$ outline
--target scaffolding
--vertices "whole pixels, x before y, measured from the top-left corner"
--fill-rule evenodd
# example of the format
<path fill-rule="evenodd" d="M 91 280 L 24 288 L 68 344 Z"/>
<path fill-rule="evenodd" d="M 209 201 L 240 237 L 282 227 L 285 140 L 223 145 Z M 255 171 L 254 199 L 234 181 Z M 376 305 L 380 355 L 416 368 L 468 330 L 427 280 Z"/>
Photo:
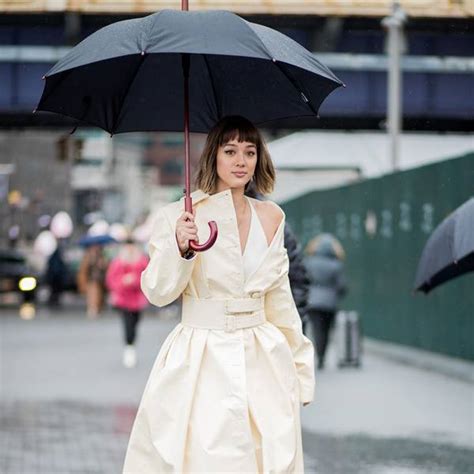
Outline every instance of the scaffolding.
<path fill-rule="evenodd" d="M 190 10 L 228 9 L 241 14 L 306 15 L 337 16 L 345 17 L 350 16 L 381 17 L 390 14 L 391 6 L 391 0 L 231 0 L 190 0 Z M 0 13 L 78 12 L 88 14 L 149 13 L 163 9 L 180 9 L 180 0 L 0 0 Z M 411 17 L 454 18 L 466 18 L 474 15 L 474 0 L 401 0 L 400 4 L 406 13 Z"/>

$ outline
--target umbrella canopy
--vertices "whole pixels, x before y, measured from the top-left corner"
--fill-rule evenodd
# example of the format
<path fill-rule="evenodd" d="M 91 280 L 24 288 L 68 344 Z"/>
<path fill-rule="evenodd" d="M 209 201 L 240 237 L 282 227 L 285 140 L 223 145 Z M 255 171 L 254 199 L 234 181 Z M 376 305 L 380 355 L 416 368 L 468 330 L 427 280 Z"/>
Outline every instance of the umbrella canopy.
<path fill-rule="evenodd" d="M 109 235 L 94 235 L 92 236 L 88 235 L 81 238 L 78 242 L 78 244 L 84 247 L 88 247 L 94 245 L 104 245 L 118 242 L 115 239 Z"/>
<path fill-rule="evenodd" d="M 185 129 L 185 210 L 191 214 L 189 132 L 207 132 L 223 116 L 242 115 L 257 124 L 283 118 L 316 115 L 320 105 L 330 92 L 343 84 L 329 69 L 316 60 L 312 54 L 296 42 L 275 30 L 246 21 L 231 12 L 224 11 L 188 12 L 187 0 L 182 0 L 182 11 L 164 10 L 143 18 L 118 22 L 101 29 L 84 40 L 72 50 L 47 73 L 45 87 L 37 110 L 56 112 L 98 126 L 111 133 L 160 130 L 175 131 Z M 189 247 L 196 251 L 206 250 L 214 244 L 218 234 L 216 221 L 209 221 L 210 235 L 208 241 L 202 244 L 190 240 Z"/>
<path fill-rule="evenodd" d="M 474 270 L 474 198 L 471 198 L 443 221 L 433 232 L 425 246 L 418 266 L 414 289 L 427 293 L 437 286 L 447 281 L 463 274 Z"/>
<path fill-rule="evenodd" d="M 242 115 L 257 124 L 281 118 L 316 115 L 320 105 L 330 92 L 343 84 L 334 74 L 303 47 L 288 37 L 272 29 L 247 21 L 228 11 L 193 11 L 163 10 L 143 18 L 121 21 L 104 27 L 88 37 L 75 47 L 46 74 L 45 88 L 37 109 L 59 113 L 96 125 L 112 134 L 136 131 L 182 131 L 185 116 L 182 55 L 189 55 L 189 131 L 194 132 L 207 132 L 221 117 L 229 115 Z"/>

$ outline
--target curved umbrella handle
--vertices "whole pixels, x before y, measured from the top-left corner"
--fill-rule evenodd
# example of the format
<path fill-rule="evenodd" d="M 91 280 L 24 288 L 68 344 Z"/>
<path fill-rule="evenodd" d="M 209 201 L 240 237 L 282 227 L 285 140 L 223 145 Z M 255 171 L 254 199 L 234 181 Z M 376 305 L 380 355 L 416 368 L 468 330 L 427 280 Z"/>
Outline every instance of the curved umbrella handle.
<path fill-rule="evenodd" d="M 216 221 L 209 221 L 208 223 L 210 231 L 210 236 L 206 243 L 200 244 L 196 243 L 196 241 L 189 241 L 189 247 L 194 251 L 198 252 L 207 250 L 213 246 L 216 240 L 218 235 L 218 230 Z"/>
<path fill-rule="evenodd" d="M 209 221 L 208 223 L 210 231 L 210 236 L 206 243 L 200 244 L 195 241 L 189 241 L 189 247 L 194 251 L 198 252 L 207 250 L 213 246 L 218 236 L 218 229 L 216 221 Z M 184 198 L 185 206 L 185 211 L 193 214 L 192 205 L 192 199 L 189 195 L 185 195 L 185 200 Z"/>

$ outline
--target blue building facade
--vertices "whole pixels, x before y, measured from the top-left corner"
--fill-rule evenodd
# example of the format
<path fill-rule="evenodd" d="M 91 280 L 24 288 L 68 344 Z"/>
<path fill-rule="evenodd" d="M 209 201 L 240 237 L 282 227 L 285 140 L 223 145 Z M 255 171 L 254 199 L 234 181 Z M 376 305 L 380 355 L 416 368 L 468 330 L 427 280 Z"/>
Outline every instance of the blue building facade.
<path fill-rule="evenodd" d="M 471 20 L 424 19 L 409 21 L 406 26 L 405 52 L 415 64 L 420 60 L 420 68 L 403 72 L 403 112 L 405 129 L 468 130 L 473 113 L 474 84 L 472 71 L 474 36 Z M 249 19 L 281 30 L 323 58 L 329 53 L 340 58 L 333 70 L 348 86 L 333 92 L 320 109 L 321 120 L 300 121 L 294 125 L 324 128 L 383 128 L 386 113 L 387 73 L 378 67 L 354 68 L 354 61 L 362 55 L 376 66 L 379 59 L 384 57 L 385 34 L 379 19 L 341 18 L 338 33 L 329 38 L 324 34 L 325 18 L 276 17 L 262 16 Z M 59 126 L 64 120 L 52 117 L 34 118 L 30 116 L 38 101 L 43 87 L 42 77 L 54 63 L 43 56 L 37 60 L 8 59 L 8 52 L 19 48 L 38 47 L 52 48 L 71 45 L 108 23 L 126 18 L 117 16 L 82 15 L 72 35 L 67 26 L 67 14 L 43 15 L 0 15 L 0 127 L 24 123 L 31 125 L 52 122 Z M 422 66 L 427 57 L 436 58 L 455 57 L 471 66 L 465 71 L 425 71 Z M 284 125 L 292 126 L 291 122 Z"/>

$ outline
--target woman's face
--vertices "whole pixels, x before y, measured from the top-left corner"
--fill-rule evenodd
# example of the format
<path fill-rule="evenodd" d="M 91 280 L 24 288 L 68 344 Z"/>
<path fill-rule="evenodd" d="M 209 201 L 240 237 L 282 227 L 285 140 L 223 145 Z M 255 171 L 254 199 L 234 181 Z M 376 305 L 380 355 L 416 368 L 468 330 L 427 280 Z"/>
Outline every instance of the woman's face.
<path fill-rule="evenodd" d="M 218 176 L 217 185 L 217 192 L 230 188 L 232 189 L 239 188 L 245 188 L 245 186 L 251 179 L 254 174 L 257 162 L 257 148 L 255 144 L 250 142 L 240 142 L 236 138 L 219 147 L 217 154 L 217 172 Z"/>

